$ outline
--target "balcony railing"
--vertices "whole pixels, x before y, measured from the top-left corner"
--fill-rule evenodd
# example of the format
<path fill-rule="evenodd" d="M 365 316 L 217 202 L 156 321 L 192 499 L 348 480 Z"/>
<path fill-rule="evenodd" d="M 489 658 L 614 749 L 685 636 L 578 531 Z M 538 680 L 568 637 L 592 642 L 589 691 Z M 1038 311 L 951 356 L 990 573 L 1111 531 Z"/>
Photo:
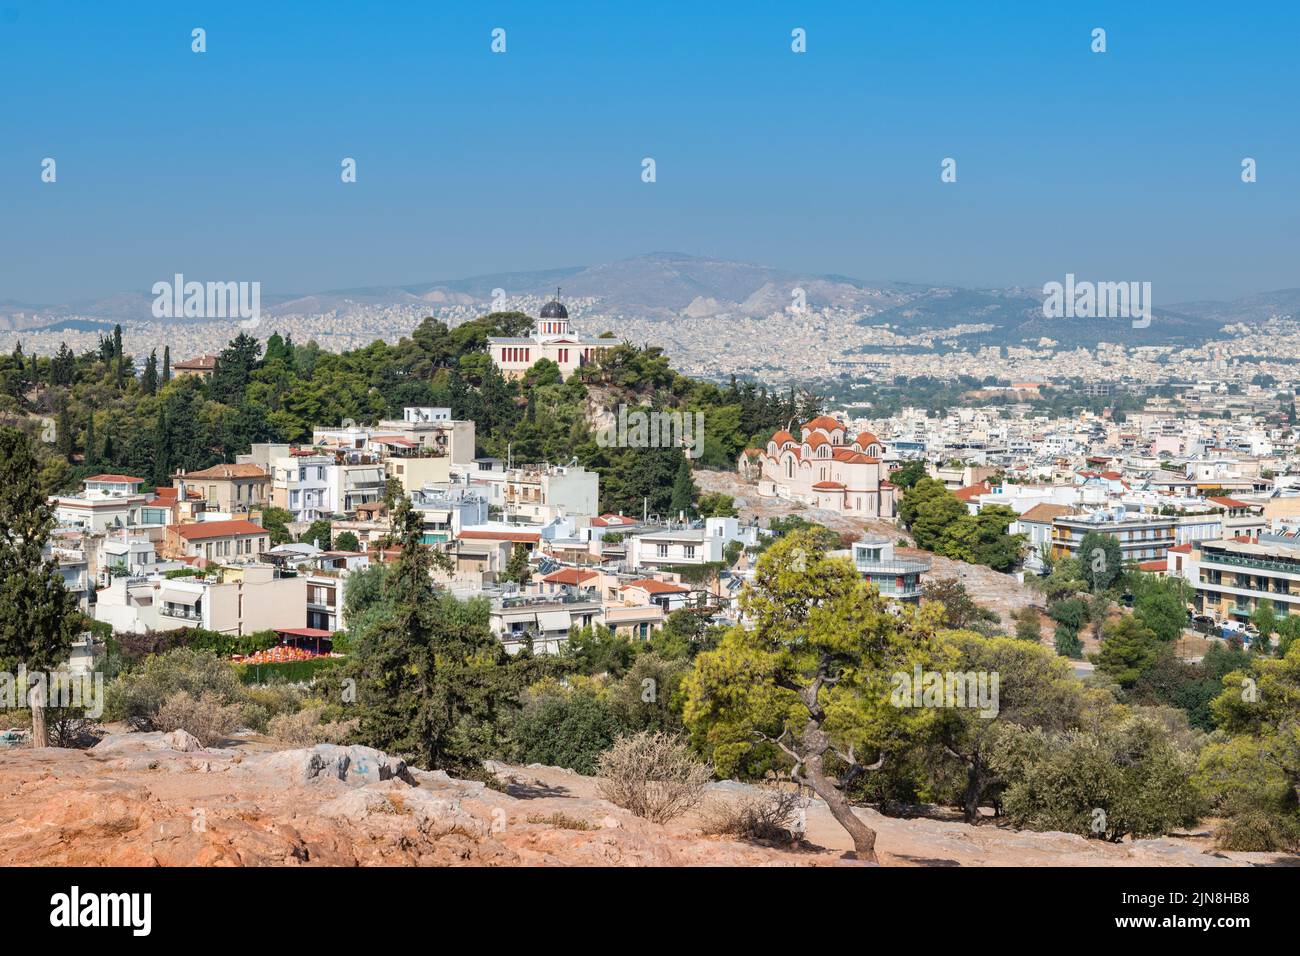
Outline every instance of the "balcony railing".
<path fill-rule="evenodd" d="M 931 563 L 921 560 L 896 559 L 889 561 L 869 561 L 855 560 L 855 566 L 859 572 L 871 574 L 895 574 L 924 573 L 931 570 Z"/>
<path fill-rule="evenodd" d="M 162 611 L 163 616 L 187 620 L 202 621 L 202 613 L 191 607 L 165 604 L 164 603 Z"/>
<path fill-rule="evenodd" d="M 1296 560 L 1260 558 L 1206 551 L 1202 555 L 1202 563 L 1212 563 L 1297 574 L 1300 574 L 1300 560 Z"/>
<path fill-rule="evenodd" d="M 542 595 L 524 595 L 505 597 L 500 598 L 500 608 L 505 610 L 552 604 L 563 604 L 600 603 L 600 598 L 597 592 L 593 591 L 572 593 L 558 593 Z"/>

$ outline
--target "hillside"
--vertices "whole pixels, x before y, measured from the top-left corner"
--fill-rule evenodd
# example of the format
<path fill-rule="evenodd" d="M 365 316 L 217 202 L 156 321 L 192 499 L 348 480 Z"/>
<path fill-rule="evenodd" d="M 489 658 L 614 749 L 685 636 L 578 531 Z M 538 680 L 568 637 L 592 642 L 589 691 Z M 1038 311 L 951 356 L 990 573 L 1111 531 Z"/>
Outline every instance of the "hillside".
<path fill-rule="evenodd" d="M 795 846 L 763 845 L 703 835 L 695 814 L 667 827 L 649 823 L 597 797 L 595 780 L 556 768 L 492 766 L 508 792 L 415 769 L 370 748 L 321 745 L 311 750 L 285 749 L 262 739 L 231 740 L 225 748 L 202 750 L 185 732 L 111 734 L 91 750 L 13 750 L 0 763 L 0 865 L 248 866 L 383 865 L 626 865 L 630 866 L 731 865 L 858 866 L 845 858 L 846 838 L 819 800 L 807 807 L 807 841 Z M 1110 844 L 1065 834 L 1012 831 L 988 823 L 975 827 L 943 819 L 885 817 L 866 808 L 858 811 L 877 828 L 883 866 L 1091 865 L 1210 866 L 1296 864 L 1297 858 L 1279 854 L 1213 852 L 1207 834 Z M 726 782 L 713 785 L 709 800 L 733 800 L 755 788 Z"/>

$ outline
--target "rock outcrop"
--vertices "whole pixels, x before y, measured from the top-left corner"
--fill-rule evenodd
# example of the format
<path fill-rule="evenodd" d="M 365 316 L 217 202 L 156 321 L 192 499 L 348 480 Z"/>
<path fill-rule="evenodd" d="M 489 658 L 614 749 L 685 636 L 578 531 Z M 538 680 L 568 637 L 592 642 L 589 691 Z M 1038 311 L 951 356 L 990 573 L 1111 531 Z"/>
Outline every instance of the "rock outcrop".
<path fill-rule="evenodd" d="M 551 767 L 490 765 L 505 791 L 414 768 L 373 748 L 333 746 L 278 750 L 266 742 L 239 739 L 227 747 L 203 748 L 188 734 L 133 733 L 110 735 L 91 750 L 0 750 L 0 865 L 282 865 L 286 866 L 375 865 L 853 865 L 845 856 L 846 838 L 819 802 L 807 808 L 807 841 L 794 847 L 761 845 L 703 835 L 690 817 L 667 827 L 649 823 L 599 798 L 593 779 Z M 878 847 L 885 865 L 1223 865 L 1291 861 L 1277 854 L 1214 854 L 1206 837 L 1142 841 L 1116 846 L 1069 835 L 1020 832 L 932 819 L 899 820 L 862 810 L 880 832 Z M 753 788 L 731 783 L 715 785 L 710 799 L 735 799 Z"/>

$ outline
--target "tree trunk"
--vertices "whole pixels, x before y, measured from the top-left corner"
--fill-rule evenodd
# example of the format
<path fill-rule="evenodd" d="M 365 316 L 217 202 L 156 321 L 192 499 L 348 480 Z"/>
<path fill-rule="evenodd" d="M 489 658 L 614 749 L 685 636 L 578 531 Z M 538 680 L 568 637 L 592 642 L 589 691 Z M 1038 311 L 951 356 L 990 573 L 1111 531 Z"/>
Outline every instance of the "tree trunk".
<path fill-rule="evenodd" d="M 43 684 L 37 683 L 32 686 L 29 695 L 29 703 L 32 721 L 32 748 L 45 748 L 48 744 L 45 715 L 45 698 Z"/>
<path fill-rule="evenodd" d="M 963 796 L 963 809 L 965 822 L 969 824 L 975 824 L 979 817 L 979 803 L 983 788 L 981 776 L 976 766 L 972 764 L 968 769 L 968 781 Z"/>
<path fill-rule="evenodd" d="M 874 848 L 877 833 L 857 816 L 851 804 L 835 784 L 821 770 L 821 760 L 818 756 L 807 761 L 803 775 L 807 783 L 826 803 L 834 819 L 843 827 L 853 840 L 855 856 L 862 861 L 876 863 L 877 859 Z"/>
<path fill-rule="evenodd" d="M 874 850 L 876 832 L 857 816 L 847 798 L 823 769 L 823 758 L 830 742 L 815 718 L 809 720 L 803 732 L 804 756 L 802 777 L 826 803 L 834 819 L 843 827 L 853 840 L 855 854 L 858 860 L 873 863 L 878 862 Z"/>

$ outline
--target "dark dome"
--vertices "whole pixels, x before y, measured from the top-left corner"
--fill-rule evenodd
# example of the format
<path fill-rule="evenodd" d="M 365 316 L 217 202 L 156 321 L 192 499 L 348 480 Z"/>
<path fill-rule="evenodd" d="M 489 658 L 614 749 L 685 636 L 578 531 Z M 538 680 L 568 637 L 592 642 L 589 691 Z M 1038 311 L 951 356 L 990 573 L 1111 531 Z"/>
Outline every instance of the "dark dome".
<path fill-rule="evenodd" d="M 540 314 L 540 318 L 559 319 L 567 319 L 568 315 L 566 307 L 557 300 L 552 300 L 542 307 Z"/>

